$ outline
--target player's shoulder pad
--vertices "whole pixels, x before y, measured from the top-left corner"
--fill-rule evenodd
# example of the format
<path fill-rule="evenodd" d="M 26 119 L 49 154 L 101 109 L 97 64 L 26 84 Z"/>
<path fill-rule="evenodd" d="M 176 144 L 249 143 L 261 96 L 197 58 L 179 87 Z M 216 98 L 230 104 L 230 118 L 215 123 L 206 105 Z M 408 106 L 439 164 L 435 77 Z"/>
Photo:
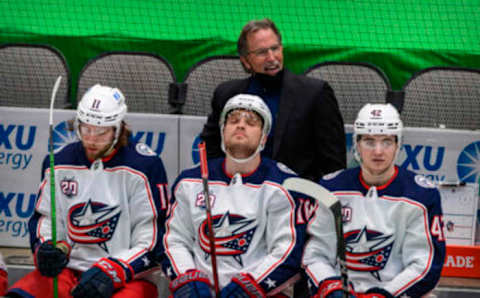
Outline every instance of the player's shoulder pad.
<path fill-rule="evenodd" d="M 324 180 L 329 180 L 333 179 L 339 175 L 340 173 L 344 171 L 344 169 L 340 169 L 336 171 L 325 175 L 321 178 Z"/>
<path fill-rule="evenodd" d="M 436 188 L 436 185 L 428 178 L 423 175 L 419 174 L 418 174 L 414 176 L 414 180 L 416 183 L 418 185 L 424 188 Z"/>
<path fill-rule="evenodd" d="M 280 162 L 277 162 L 276 164 L 278 169 L 283 172 L 288 174 L 297 175 L 294 171 L 284 164 Z"/>
<path fill-rule="evenodd" d="M 154 156 L 158 155 L 146 144 L 142 143 L 137 143 L 135 146 L 135 151 L 141 155 L 146 156 Z"/>

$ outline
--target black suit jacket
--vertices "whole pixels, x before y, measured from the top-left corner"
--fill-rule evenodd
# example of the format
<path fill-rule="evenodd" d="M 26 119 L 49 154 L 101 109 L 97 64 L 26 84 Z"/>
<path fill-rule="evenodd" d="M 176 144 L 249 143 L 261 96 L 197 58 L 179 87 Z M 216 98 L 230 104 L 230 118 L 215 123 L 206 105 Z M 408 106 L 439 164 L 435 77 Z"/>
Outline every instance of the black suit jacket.
<path fill-rule="evenodd" d="M 333 91 L 329 85 L 324 81 L 300 75 L 296 75 L 285 69 L 279 105 L 278 115 L 272 115 L 277 120 L 273 138 L 273 154 L 272 159 L 279 161 L 296 171 L 299 176 L 317 181 L 323 175 L 346 167 L 346 143 L 343 120 Z M 212 112 L 209 116 L 200 137 L 206 142 L 208 158 L 223 156 L 220 145 L 221 140 L 219 125 L 219 118 L 222 110 L 227 101 L 236 94 L 247 92 L 250 78 L 224 82 L 216 88 L 212 101 Z"/>

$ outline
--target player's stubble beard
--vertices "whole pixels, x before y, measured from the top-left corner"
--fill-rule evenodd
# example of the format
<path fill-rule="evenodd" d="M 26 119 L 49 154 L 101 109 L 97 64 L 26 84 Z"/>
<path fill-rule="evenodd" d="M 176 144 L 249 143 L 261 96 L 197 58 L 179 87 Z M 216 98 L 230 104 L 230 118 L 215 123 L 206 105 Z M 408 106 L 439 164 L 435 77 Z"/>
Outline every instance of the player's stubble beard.
<path fill-rule="evenodd" d="M 226 150 L 232 157 L 237 158 L 246 158 L 252 155 L 256 151 L 256 147 L 250 146 L 247 144 L 226 144 Z"/>
<path fill-rule="evenodd" d="M 111 143 L 105 145 L 102 150 L 101 149 L 98 153 L 91 155 L 93 154 L 90 154 L 86 153 L 88 159 L 92 160 L 96 160 L 105 156 L 106 156 L 112 152 L 114 148 L 112 145 L 112 141 Z M 83 144 L 83 145 L 85 149 L 86 144 Z"/>

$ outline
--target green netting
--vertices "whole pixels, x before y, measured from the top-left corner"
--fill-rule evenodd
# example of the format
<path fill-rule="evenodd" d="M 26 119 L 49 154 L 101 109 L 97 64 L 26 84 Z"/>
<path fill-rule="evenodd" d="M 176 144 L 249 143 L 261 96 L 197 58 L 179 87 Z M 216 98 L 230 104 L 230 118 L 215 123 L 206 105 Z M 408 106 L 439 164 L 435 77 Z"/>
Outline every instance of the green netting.
<path fill-rule="evenodd" d="M 187 70 L 195 63 L 206 57 L 214 55 L 234 55 L 236 40 L 242 27 L 248 20 L 268 17 L 275 21 L 283 35 L 286 66 L 298 74 L 315 64 L 326 61 L 351 61 L 372 63 L 385 71 L 395 89 L 399 89 L 413 72 L 432 66 L 462 66 L 480 68 L 480 1 L 424 0 L 365 0 L 361 1 L 329 0 L 224 1 L 206 0 L 193 1 L 177 0 L 150 1 L 144 0 L 88 0 L 66 1 L 40 0 L 0 0 L 0 43 L 15 42 L 49 44 L 59 49 L 65 56 L 70 67 L 74 86 L 79 73 L 88 60 L 105 51 L 138 51 L 154 53 L 163 56 L 172 64 L 178 80 L 182 81 Z M 75 97 L 75 90 L 72 91 L 72 101 Z"/>

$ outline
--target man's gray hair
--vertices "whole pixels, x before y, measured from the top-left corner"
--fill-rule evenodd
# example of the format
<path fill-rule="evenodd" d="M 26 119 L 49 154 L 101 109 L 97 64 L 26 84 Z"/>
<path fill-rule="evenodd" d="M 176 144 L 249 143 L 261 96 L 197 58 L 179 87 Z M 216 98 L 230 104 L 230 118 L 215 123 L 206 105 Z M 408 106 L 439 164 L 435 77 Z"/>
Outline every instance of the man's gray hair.
<path fill-rule="evenodd" d="M 261 29 L 271 29 L 277 35 L 280 45 L 281 43 L 281 35 L 278 29 L 274 23 L 269 18 L 265 18 L 260 20 L 252 20 L 247 23 L 243 28 L 237 42 L 237 50 L 239 55 L 244 57 L 248 55 L 249 51 L 247 43 L 247 38 L 248 34 L 255 32 Z"/>

